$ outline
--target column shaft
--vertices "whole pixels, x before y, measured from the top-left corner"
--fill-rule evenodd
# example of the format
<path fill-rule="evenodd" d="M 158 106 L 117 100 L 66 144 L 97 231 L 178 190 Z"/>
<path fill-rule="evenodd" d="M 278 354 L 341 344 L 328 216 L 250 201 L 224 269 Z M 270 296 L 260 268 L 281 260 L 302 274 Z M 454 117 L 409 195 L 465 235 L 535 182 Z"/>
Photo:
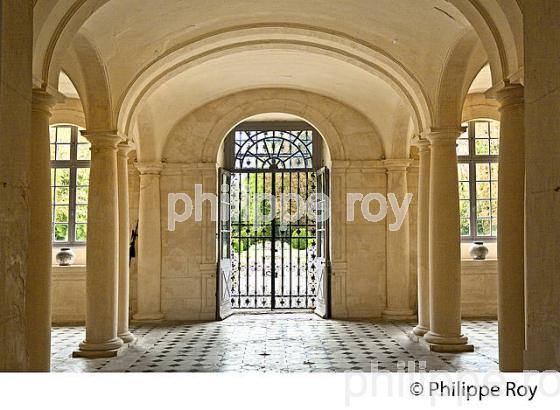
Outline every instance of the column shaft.
<path fill-rule="evenodd" d="M 50 155 L 49 119 L 51 115 L 50 111 L 55 102 L 53 97 L 42 91 L 33 91 L 31 157 L 29 179 L 30 229 L 29 234 L 28 273 L 25 292 L 26 300 L 25 308 L 26 324 L 26 332 L 30 371 L 50 371 L 51 309 L 52 240 L 51 178 Z"/>
<path fill-rule="evenodd" d="M 523 86 L 511 85 L 498 92 L 497 96 L 501 106 L 501 124 L 499 170 L 498 233 L 497 243 L 498 249 L 498 288 L 499 351 L 501 371 L 523 371 L 523 356 L 525 345 L 524 279 L 524 213 L 525 177 L 524 120 Z"/>
<path fill-rule="evenodd" d="M 410 253 L 409 246 L 409 221 L 408 212 L 401 226 L 395 230 L 390 230 L 390 225 L 394 223 L 395 219 L 392 220 L 388 219 L 387 230 L 387 306 L 382 315 L 390 319 L 401 319 L 412 318 L 414 313 L 410 307 L 409 298 L 410 272 L 409 257 Z M 395 194 L 400 207 L 408 193 L 407 174 L 407 169 L 410 164 L 410 160 L 406 159 L 404 160 L 389 160 L 385 161 L 388 179 L 387 194 Z"/>
<path fill-rule="evenodd" d="M 33 23 L 33 1 L 6 0 L 0 2 L 0 63 L 0 244 L 0 372 L 24 371 L 28 369 L 28 358 L 26 342 L 25 295 L 27 269 L 27 257 L 29 250 L 29 233 L 31 229 L 29 219 L 29 172 L 32 135 L 31 117 L 32 91 Z"/>
<path fill-rule="evenodd" d="M 430 196 L 429 260 L 430 272 L 429 284 L 430 302 L 430 331 L 425 334 L 423 339 L 433 351 L 446 352 L 473 351 L 473 346 L 467 344 L 467 338 L 461 334 L 461 281 L 458 176 L 456 150 L 456 141 L 461 131 L 452 129 L 437 129 L 430 132 L 431 150 Z"/>
<path fill-rule="evenodd" d="M 133 343 L 136 339 L 134 335 L 129 331 L 129 306 L 130 278 L 129 265 L 130 261 L 129 246 L 130 234 L 128 180 L 128 155 L 131 150 L 131 146 L 125 142 L 118 145 L 117 161 L 118 181 L 119 211 L 119 285 L 118 308 L 118 320 L 117 335 L 126 343 Z"/>
<path fill-rule="evenodd" d="M 90 175 L 88 215 L 86 302 L 86 338 L 74 355 L 81 357 L 112 357 L 117 355 L 124 342 L 117 336 L 118 288 L 118 199 L 117 176 L 117 145 L 121 139 L 114 133 L 91 133 L 85 135 L 92 144 L 92 153 Z"/>
<path fill-rule="evenodd" d="M 429 331 L 430 321 L 429 280 L 429 208 L 430 178 L 430 159 L 431 151 L 429 141 L 425 139 L 421 139 L 417 143 L 419 150 L 419 158 L 420 162 L 418 192 L 418 230 L 417 234 L 418 250 L 417 260 L 418 272 L 418 324 L 413 330 L 414 334 L 418 336 L 422 336 Z"/>
<path fill-rule="evenodd" d="M 134 316 L 134 320 L 145 321 L 157 321 L 162 320 L 164 316 L 161 311 L 161 221 L 160 198 L 160 175 L 162 168 L 161 163 L 137 164 L 140 174 L 139 224 L 138 249 L 138 311 Z"/>

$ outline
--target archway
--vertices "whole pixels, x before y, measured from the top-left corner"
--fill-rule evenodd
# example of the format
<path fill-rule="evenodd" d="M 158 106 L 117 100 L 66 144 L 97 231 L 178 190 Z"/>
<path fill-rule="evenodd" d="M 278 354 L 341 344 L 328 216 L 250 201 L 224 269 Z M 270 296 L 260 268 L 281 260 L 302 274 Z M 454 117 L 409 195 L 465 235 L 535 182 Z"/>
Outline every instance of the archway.
<path fill-rule="evenodd" d="M 329 255 L 329 180 L 323 152 L 323 139 L 314 127 L 289 115 L 289 121 L 245 121 L 230 132 L 224 142 L 223 166 L 220 170 L 220 213 L 218 235 L 219 262 L 217 314 L 219 318 L 225 318 L 234 311 L 259 310 L 301 310 L 314 311 L 322 317 L 329 317 Z"/>

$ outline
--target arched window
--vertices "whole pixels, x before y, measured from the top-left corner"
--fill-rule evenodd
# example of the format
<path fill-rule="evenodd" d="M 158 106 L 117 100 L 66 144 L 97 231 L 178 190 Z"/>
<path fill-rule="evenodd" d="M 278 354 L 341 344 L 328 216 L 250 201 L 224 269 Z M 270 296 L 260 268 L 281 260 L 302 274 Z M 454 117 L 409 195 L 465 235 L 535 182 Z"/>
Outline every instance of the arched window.
<path fill-rule="evenodd" d="M 316 132 L 307 124 L 298 122 L 290 123 L 277 123 L 246 123 L 236 128 L 228 140 L 226 146 L 226 155 L 233 158 L 228 168 L 238 170 L 310 170 L 316 167 L 318 159 L 318 150 L 320 146 Z"/>
<path fill-rule="evenodd" d="M 89 142 L 80 133 L 80 129 L 73 125 L 58 125 L 50 127 L 51 166 L 52 208 L 53 232 L 53 242 L 57 245 L 74 245 L 85 244 L 87 235 L 87 215 L 90 162 L 91 155 Z"/>
<path fill-rule="evenodd" d="M 497 237 L 498 181 L 498 166 L 500 125 L 498 121 L 480 119 L 471 121 L 462 125 L 467 127 L 467 131 L 460 136 L 457 145 L 460 206 L 460 232 L 463 240 L 491 240 Z"/>

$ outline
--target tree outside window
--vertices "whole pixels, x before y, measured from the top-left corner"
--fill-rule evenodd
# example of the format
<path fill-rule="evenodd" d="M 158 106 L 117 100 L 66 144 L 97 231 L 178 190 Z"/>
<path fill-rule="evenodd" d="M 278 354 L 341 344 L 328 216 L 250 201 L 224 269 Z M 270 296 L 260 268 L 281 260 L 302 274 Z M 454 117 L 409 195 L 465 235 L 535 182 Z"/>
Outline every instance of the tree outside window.
<path fill-rule="evenodd" d="M 56 245 L 76 245 L 85 244 L 87 237 L 87 222 L 89 179 L 90 163 L 91 155 L 89 142 L 81 135 L 79 127 L 72 125 L 57 125 L 50 128 L 51 166 L 53 241 Z"/>
<path fill-rule="evenodd" d="M 472 120 L 466 124 L 467 130 L 458 138 L 457 147 L 459 183 L 460 215 L 460 231 L 462 239 L 471 241 L 478 240 L 494 240 L 497 236 L 498 182 L 498 167 L 500 124 L 497 120 Z"/>

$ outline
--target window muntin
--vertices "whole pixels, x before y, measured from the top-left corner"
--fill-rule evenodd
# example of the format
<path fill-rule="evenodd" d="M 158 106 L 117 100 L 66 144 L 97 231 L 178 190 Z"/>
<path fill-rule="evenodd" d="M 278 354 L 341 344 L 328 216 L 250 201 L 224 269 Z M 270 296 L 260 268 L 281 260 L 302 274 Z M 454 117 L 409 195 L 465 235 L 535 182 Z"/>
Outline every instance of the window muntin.
<path fill-rule="evenodd" d="M 57 125 L 50 127 L 52 210 L 52 222 L 53 242 L 57 245 L 74 245 L 85 244 L 87 237 L 87 210 L 89 183 L 89 171 L 91 154 L 89 142 L 80 135 L 80 130 L 77 126 L 69 125 Z"/>
<path fill-rule="evenodd" d="M 467 127 L 467 131 L 460 136 L 457 143 L 459 186 L 460 220 L 460 232 L 463 240 L 491 240 L 497 238 L 498 168 L 499 142 L 500 126 L 499 122 L 491 120 L 475 120 L 463 125 Z"/>
<path fill-rule="evenodd" d="M 318 153 L 313 151 L 317 141 L 316 133 L 308 124 L 299 123 L 246 123 L 236 128 L 232 133 L 231 139 L 233 147 L 233 168 L 237 170 L 272 170 L 276 169 L 285 170 L 309 170 L 314 168 L 314 163 Z"/>

